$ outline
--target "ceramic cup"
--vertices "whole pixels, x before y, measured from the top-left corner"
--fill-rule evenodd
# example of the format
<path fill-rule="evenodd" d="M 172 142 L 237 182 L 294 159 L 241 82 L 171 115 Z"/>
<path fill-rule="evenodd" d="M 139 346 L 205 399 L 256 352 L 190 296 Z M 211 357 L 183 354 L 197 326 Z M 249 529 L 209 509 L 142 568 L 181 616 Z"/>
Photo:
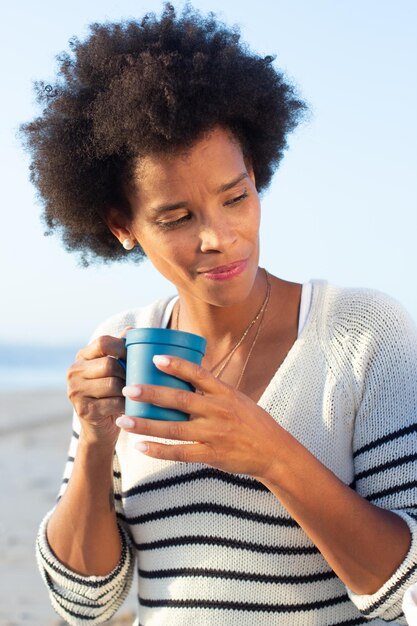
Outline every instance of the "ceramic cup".
<path fill-rule="evenodd" d="M 165 386 L 192 391 L 196 390 L 191 384 L 157 369 L 152 360 L 153 355 L 171 355 L 179 357 L 200 365 L 204 355 L 207 341 L 201 336 L 181 331 L 162 328 L 136 328 L 128 331 L 125 340 L 127 352 L 126 363 L 120 361 L 126 369 L 126 385 L 143 384 L 149 384 Z M 131 400 L 126 397 L 125 408 L 126 416 L 143 417 L 161 420 L 186 421 L 189 417 L 186 413 L 172 409 L 160 407 L 150 404 Z"/>

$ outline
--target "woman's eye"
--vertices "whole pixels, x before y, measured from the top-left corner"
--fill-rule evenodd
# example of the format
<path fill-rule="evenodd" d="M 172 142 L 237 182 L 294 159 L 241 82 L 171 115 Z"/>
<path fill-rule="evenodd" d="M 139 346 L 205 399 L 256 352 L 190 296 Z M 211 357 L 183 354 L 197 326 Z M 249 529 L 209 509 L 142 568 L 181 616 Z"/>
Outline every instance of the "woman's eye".
<path fill-rule="evenodd" d="M 231 200 L 225 202 L 225 205 L 233 205 L 237 204 L 246 198 L 248 195 L 247 191 L 245 190 L 243 193 L 236 197 L 231 199 Z"/>
<path fill-rule="evenodd" d="M 161 221 L 157 222 L 158 227 L 165 229 L 174 228 L 177 226 L 179 226 L 190 219 L 191 215 L 187 214 L 175 220 L 163 221 Z"/>

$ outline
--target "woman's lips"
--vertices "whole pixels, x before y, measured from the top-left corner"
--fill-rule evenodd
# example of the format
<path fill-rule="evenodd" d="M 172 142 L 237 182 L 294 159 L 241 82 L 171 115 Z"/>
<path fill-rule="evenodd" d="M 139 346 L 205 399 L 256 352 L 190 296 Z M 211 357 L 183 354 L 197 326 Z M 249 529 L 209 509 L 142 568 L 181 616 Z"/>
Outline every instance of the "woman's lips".
<path fill-rule="evenodd" d="M 228 280 L 237 276 L 241 274 L 246 268 L 247 264 L 247 260 L 242 260 L 226 265 L 217 267 L 207 270 L 202 271 L 201 274 L 210 279 L 215 280 Z"/>

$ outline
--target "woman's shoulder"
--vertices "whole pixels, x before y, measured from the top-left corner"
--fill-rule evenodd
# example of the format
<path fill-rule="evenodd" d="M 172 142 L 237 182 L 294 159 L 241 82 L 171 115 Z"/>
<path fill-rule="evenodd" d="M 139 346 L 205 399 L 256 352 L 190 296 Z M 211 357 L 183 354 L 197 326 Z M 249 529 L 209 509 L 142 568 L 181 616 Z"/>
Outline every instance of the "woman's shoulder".
<path fill-rule="evenodd" d="M 372 338 L 376 341 L 383 336 L 385 341 L 392 335 L 398 337 L 399 334 L 417 334 L 416 324 L 404 307 L 393 297 L 376 289 L 360 287 L 340 287 L 325 281 L 313 281 L 313 301 L 315 308 L 316 325 L 325 333 L 347 338 L 356 343 L 356 341 L 362 342 Z"/>
<path fill-rule="evenodd" d="M 160 327 L 163 319 L 166 308 L 175 296 L 168 296 L 157 300 L 146 306 L 133 309 L 125 310 L 115 314 L 101 322 L 96 328 L 90 340 L 103 335 L 119 336 L 126 327 L 138 328 L 136 327 Z"/>

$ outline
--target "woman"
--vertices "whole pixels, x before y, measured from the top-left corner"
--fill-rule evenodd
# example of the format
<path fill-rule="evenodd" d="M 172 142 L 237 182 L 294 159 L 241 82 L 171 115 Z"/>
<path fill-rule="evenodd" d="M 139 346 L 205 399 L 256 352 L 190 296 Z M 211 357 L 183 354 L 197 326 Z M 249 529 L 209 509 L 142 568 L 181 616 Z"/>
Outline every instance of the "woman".
<path fill-rule="evenodd" d="M 278 278 L 259 267 L 259 194 L 267 185 L 286 148 L 286 135 L 295 127 L 306 107 L 269 58 L 259 58 L 240 43 L 237 32 L 188 8 L 180 16 L 167 4 L 160 19 L 147 14 L 141 22 L 93 26 L 86 42 L 72 41 L 72 55 L 61 56 L 60 77 L 55 86 L 39 86 L 43 115 L 23 128 L 33 157 L 32 176 L 45 202 L 45 218 L 51 229 L 61 229 L 67 249 L 82 251 L 84 260 L 147 258 L 176 287 L 178 297 L 158 301 L 146 308 L 120 314 L 101 325 L 68 372 L 68 392 L 75 409 L 74 434 L 58 504 L 40 526 L 37 557 L 55 609 L 71 624 L 98 624 L 108 620 L 126 597 L 135 565 L 139 576 L 139 625 L 280 624 L 327 625 L 404 622 L 401 606 L 404 590 L 417 580 L 416 503 L 417 331 L 407 316 L 391 298 L 369 290 L 343 290 L 317 280 L 302 286 Z M 148 386 L 124 387 L 124 371 L 117 359 L 126 357 L 122 336 L 128 327 L 166 326 L 203 335 L 209 341 L 201 368 L 163 354 L 155 358 L 157 368 L 193 383 L 198 394 Z M 187 411 L 191 416 L 189 422 L 162 422 L 123 416 L 124 397 Z"/>

